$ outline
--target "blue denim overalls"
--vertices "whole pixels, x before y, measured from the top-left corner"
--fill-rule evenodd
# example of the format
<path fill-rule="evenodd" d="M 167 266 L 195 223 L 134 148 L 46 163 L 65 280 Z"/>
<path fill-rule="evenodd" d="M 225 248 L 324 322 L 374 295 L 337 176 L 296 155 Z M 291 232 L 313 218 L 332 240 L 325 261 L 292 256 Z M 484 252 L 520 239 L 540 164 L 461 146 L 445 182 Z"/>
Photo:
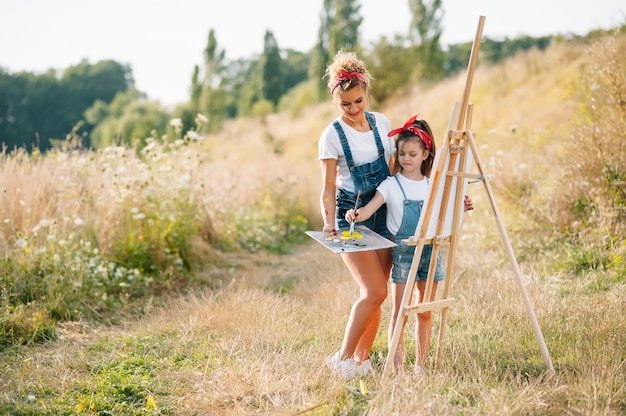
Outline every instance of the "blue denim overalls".
<path fill-rule="evenodd" d="M 395 242 L 399 245 L 392 247 L 393 263 L 392 274 L 392 282 L 399 284 L 406 284 L 416 247 L 401 243 L 401 239 L 407 239 L 415 234 L 417 225 L 420 217 L 424 201 L 422 200 L 411 200 L 407 199 L 406 194 L 401 184 L 397 175 L 394 177 L 404 197 L 404 204 L 402 221 L 398 231 L 395 237 Z M 432 244 L 425 244 L 423 248 L 421 257 L 417 273 L 416 280 L 427 280 L 428 270 L 433 248 Z M 442 281 L 445 277 L 445 272 L 443 268 L 441 252 L 439 250 L 434 277 L 435 282 Z"/>
<path fill-rule="evenodd" d="M 345 213 L 350 209 L 355 207 L 357 192 L 361 191 L 359 206 L 365 206 L 373 197 L 379 184 L 390 175 L 388 163 L 385 159 L 384 148 L 377 128 L 373 117 L 368 111 L 365 114 L 368 121 L 373 132 L 376 143 L 378 154 L 378 158 L 372 162 L 355 166 L 346 136 L 338 121 L 334 121 L 333 125 L 339 136 L 342 148 L 355 185 L 355 192 L 351 193 L 339 188 L 336 199 L 337 206 L 336 215 L 339 229 L 349 227 L 349 223 L 345 219 Z M 393 237 L 386 227 L 386 205 L 382 205 L 368 220 L 359 224 L 364 226 L 387 238 Z"/>

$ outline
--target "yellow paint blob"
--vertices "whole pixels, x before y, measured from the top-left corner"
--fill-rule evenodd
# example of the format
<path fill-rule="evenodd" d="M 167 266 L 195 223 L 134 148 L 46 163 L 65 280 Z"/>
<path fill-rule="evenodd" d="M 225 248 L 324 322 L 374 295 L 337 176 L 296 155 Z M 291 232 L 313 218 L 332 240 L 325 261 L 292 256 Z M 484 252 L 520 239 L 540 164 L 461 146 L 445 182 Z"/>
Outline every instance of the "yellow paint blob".
<path fill-rule="evenodd" d="M 353 239 L 361 239 L 364 237 L 358 231 L 354 231 L 352 235 L 351 236 L 349 231 L 342 231 L 342 235 L 340 238 L 344 240 Z"/>

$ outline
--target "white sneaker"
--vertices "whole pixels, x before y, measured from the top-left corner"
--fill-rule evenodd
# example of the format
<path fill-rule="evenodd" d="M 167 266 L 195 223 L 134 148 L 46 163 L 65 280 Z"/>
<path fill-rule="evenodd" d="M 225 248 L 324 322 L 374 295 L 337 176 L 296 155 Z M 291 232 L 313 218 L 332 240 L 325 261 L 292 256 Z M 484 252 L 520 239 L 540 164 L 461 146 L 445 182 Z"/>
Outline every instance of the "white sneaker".
<path fill-rule="evenodd" d="M 368 359 L 360 363 L 356 363 L 356 374 L 360 376 L 365 377 L 371 375 L 375 375 L 375 372 L 373 368 L 369 359 Z"/>
<path fill-rule="evenodd" d="M 415 376 L 421 377 L 425 375 L 425 373 L 423 367 L 417 364 L 415 364 L 413 368 L 413 372 Z"/>
<path fill-rule="evenodd" d="M 344 379 L 347 380 L 354 378 L 356 375 L 356 363 L 354 359 L 350 358 L 342 360 L 340 359 L 341 351 L 337 351 L 334 355 L 326 359 L 326 364 L 330 370 L 339 375 Z"/>

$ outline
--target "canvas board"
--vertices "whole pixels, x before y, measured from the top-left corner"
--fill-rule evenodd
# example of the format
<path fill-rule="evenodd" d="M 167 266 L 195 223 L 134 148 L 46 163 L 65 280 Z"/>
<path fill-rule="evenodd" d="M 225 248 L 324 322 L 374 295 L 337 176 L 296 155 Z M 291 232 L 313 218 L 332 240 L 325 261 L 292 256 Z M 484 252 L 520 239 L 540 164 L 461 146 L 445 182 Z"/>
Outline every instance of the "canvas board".
<path fill-rule="evenodd" d="M 430 193 L 435 192 L 434 209 L 427 227 L 427 231 L 425 235 L 426 240 L 431 239 L 435 236 L 440 213 L 442 205 L 445 185 L 445 176 L 440 181 L 437 189 L 430 188 Z M 439 235 L 444 236 L 450 236 L 453 231 L 453 217 L 455 206 L 460 203 L 463 208 L 464 204 L 463 200 L 457 201 L 455 192 L 451 192 L 448 201 L 444 218 L 444 222 L 443 229 Z M 464 166 L 460 166 L 461 163 L 460 158 L 457 158 L 455 167 L 450 167 L 450 157 L 446 159 L 443 169 L 444 174 L 449 170 L 466 173 L 469 172 L 473 159 L 472 150 L 468 148 L 466 161 Z M 468 178 L 453 177 L 452 180 L 451 189 L 454 190 L 459 186 L 463 188 L 462 197 L 467 194 Z M 417 236 L 424 222 L 424 216 L 420 216 L 415 234 Z M 461 227 L 463 219 L 464 209 L 460 209 L 459 230 Z M 426 212 L 430 197 L 423 203 L 422 212 Z M 434 167 L 438 163 L 439 152 L 434 162 Z"/>
<path fill-rule="evenodd" d="M 338 230 L 337 235 L 333 237 L 331 234 L 320 231 L 306 231 L 305 233 L 328 249 L 337 254 L 342 253 L 359 252 L 363 251 L 376 250 L 396 246 L 396 244 L 384 237 L 364 226 L 360 225 L 356 225 L 354 229 L 354 234 L 350 237 L 348 228 Z"/>

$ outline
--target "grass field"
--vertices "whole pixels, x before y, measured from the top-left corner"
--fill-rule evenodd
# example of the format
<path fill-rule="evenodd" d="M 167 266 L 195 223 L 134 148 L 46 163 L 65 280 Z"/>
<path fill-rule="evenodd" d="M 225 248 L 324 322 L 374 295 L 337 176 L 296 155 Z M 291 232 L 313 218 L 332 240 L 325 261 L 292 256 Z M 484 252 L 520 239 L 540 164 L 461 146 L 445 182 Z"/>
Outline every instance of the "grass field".
<path fill-rule="evenodd" d="M 60 150 L 45 155 L 3 154 L 0 211 L 3 217 L 0 312 L 0 414 L 23 415 L 411 415 L 626 415 L 626 280 L 624 132 L 626 128 L 625 38 L 612 37 L 593 45 L 558 43 L 542 53 L 530 50 L 494 67 L 479 66 L 472 86 L 473 124 L 482 161 L 490 172 L 490 182 L 555 370 L 548 372 L 486 194 L 479 182 L 468 187 L 476 208 L 465 215 L 451 282 L 455 303 L 449 310 L 444 340 L 437 339 L 441 314 L 434 313 L 433 352 L 441 340 L 442 358 L 437 364 L 432 353 L 422 378 L 403 373 L 382 383 L 380 376 L 388 348 L 386 334 L 391 304 L 388 298 L 371 358 L 379 376 L 343 382 L 328 371 L 323 361 L 338 349 L 357 288 L 340 259 L 304 234 L 305 229 L 319 229 L 319 170 L 316 145 L 320 132 L 337 112 L 330 103 L 314 107 L 294 118 L 286 114 L 230 122 L 218 133 L 197 142 L 174 141 L 150 144 L 148 149 Z M 418 111 L 434 127 L 436 143 L 441 143 L 453 102 L 462 98 L 463 74 L 440 84 L 412 87 L 381 109 L 396 126 Z M 407 362 L 413 359 L 411 337 L 407 337 Z"/>

